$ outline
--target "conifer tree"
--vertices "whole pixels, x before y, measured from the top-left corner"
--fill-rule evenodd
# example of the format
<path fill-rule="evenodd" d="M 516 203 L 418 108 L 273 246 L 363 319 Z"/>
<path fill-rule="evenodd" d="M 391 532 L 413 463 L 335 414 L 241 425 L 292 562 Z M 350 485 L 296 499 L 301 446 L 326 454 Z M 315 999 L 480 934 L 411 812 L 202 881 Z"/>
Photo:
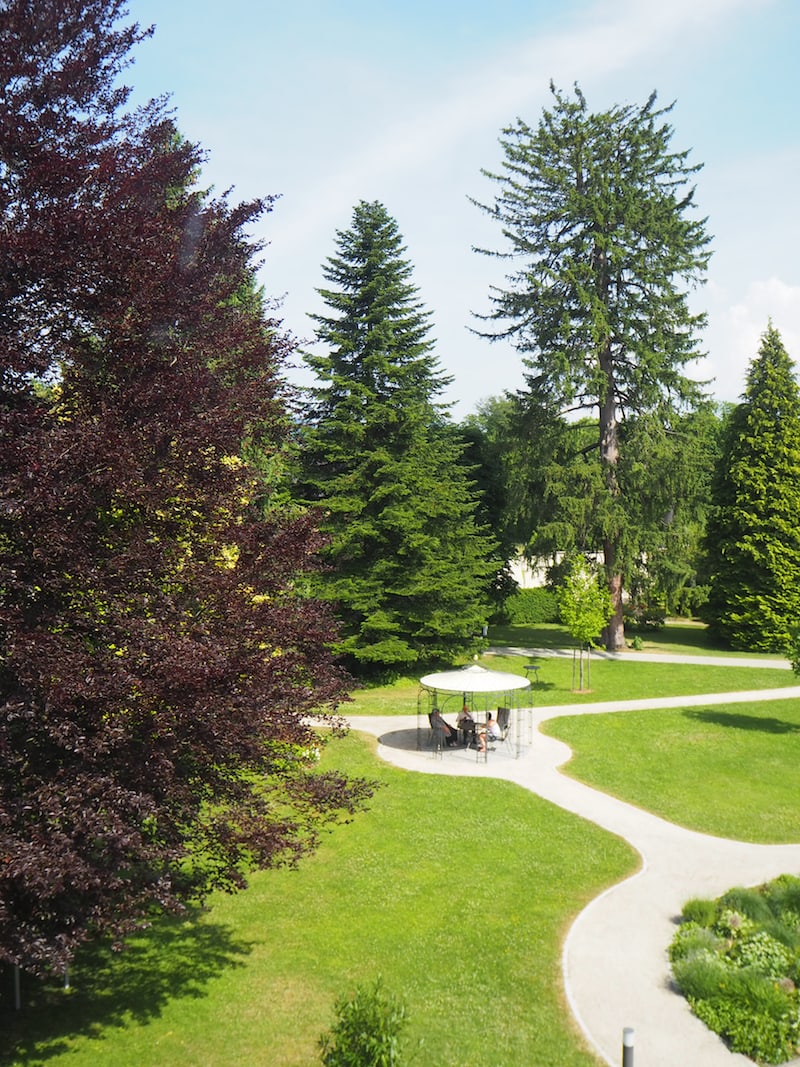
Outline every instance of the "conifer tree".
<path fill-rule="evenodd" d="M 595 449 L 605 489 L 601 547 L 615 611 L 604 636 L 608 648 L 624 647 L 622 592 L 631 556 L 626 540 L 626 496 L 619 468 L 624 447 L 622 424 L 627 417 L 662 413 L 691 403 L 698 391 L 683 369 L 697 354 L 697 331 L 704 319 L 688 310 L 688 287 L 702 277 L 709 255 L 705 221 L 694 214 L 693 189 L 686 187 L 697 168 L 687 162 L 688 153 L 671 149 L 672 130 L 653 94 L 642 107 L 616 106 L 604 112 L 591 113 L 577 85 L 574 100 L 552 87 L 554 102 L 534 129 L 521 120 L 503 131 L 504 169 L 500 174 L 484 173 L 501 186 L 493 204 L 480 206 L 500 224 L 507 245 L 500 252 L 479 250 L 515 262 L 505 288 L 493 288 L 488 338 L 509 338 L 524 356 L 530 403 L 550 416 L 585 410 L 595 413 Z"/>
<path fill-rule="evenodd" d="M 335 603 L 344 627 L 339 652 L 358 671 L 394 669 L 449 656 L 467 647 L 485 620 L 487 587 L 500 562 L 492 559 L 493 543 L 476 527 L 474 490 L 459 459 L 462 448 L 438 396 L 445 385 L 428 336 L 429 315 L 419 303 L 397 225 L 380 202 L 361 202 L 354 209 L 351 228 L 337 234 L 338 254 L 328 259 L 323 272 L 329 286 L 319 291 L 331 312 L 314 316 L 321 353 L 305 357 L 319 382 L 312 390 L 302 437 L 299 494 L 322 510 L 321 527 L 331 538 L 325 557 L 330 572 L 321 579 L 320 593 Z"/>
<path fill-rule="evenodd" d="M 794 366 L 777 331 L 771 322 L 763 336 L 757 357 L 751 363 L 742 402 L 733 410 L 726 428 L 721 459 L 713 489 L 713 509 L 706 534 L 711 576 L 708 615 L 711 627 L 735 649 L 787 653 L 791 636 L 800 619 L 800 396 Z"/>

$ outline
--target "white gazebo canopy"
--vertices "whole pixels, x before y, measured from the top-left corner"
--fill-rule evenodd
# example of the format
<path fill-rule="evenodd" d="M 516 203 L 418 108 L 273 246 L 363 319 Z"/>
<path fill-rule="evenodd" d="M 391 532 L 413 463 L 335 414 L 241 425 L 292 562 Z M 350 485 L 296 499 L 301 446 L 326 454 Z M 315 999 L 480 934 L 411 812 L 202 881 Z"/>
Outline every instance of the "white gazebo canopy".
<path fill-rule="evenodd" d="M 491 706 L 506 712 L 506 733 L 503 739 L 506 743 L 503 747 L 519 757 L 522 744 L 522 724 L 520 720 L 524 713 L 514 699 L 514 693 L 532 688 L 530 679 L 511 672 L 492 671 L 475 663 L 461 668 L 425 675 L 419 679 L 420 688 L 417 707 L 417 748 L 421 750 L 423 725 L 421 699 L 426 700 L 429 708 L 438 706 L 442 712 L 456 694 L 462 694 L 464 703 L 475 714 L 477 723 L 488 722 Z M 481 749 L 477 745 L 479 758 L 487 759 L 488 745 Z M 532 729 L 532 720 L 529 716 L 529 734 Z"/>
<path fill-rule="evenodd" d="M 517 689 L 530 688 L 530 679 L 508 672 L 492 671 L 475 664 L 462 668 L 427 675 L 420 678 L 420 685 L 427 689 L 447 692 L 478 693 L 502 693 Z"/>

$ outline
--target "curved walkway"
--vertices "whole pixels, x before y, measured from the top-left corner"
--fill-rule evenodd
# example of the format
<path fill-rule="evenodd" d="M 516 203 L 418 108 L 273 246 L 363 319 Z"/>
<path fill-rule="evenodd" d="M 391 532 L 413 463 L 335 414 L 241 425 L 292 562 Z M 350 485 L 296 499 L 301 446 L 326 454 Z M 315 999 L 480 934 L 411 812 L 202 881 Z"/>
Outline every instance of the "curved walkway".
<path fill-rule="evenodd" d="M 370 717 L 351 716 L 351 726 L 377 736 L 379 756 L 400 767 L 427 773 L 489 777 L 507 779 L 629 841 L 643 860 L 638 873 L 602 893 L 581 912 L 570 929 L 563 948 L 563 975 L 568 1002 L 590 1045 L 608 1066 L 619 1067 L 622 1060 L 622 1032 L 627 1026 L 635 1029 L 635 1067 L 736 1067 L 753 1063 L 746 1057 L 733 1053 L 691 1013 L 685 1001 L 670 985 L 667 951 L 683 904 L 692 897 L 715 897 L 734 885 L 756 885 L 784 873 L 800 872 L 800 845 L 754 845 L 718 838 L 686 830 L 561 774 L 558 769 L 572 756 L 566 744 L 537 732 L 542 721 L 559 716 L 664 707 L 677 707 L 800 698 L 800 685 L 776 690 L 533 708 L 534 741 L 517 760 L 505 755 L 500 744 L 487 763 L 478 763 L 472 750 L 449 750 L 438 760 L 427 749 L 417 750 L 417 716 Z"/>

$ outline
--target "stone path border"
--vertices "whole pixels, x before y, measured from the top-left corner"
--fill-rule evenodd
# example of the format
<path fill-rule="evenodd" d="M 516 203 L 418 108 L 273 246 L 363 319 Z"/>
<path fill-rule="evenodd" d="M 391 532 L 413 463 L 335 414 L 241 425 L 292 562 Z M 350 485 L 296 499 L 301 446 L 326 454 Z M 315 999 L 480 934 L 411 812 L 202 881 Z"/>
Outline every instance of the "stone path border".
<path fill-rule="evenodd" d="M 590 1046 L 609 1067 L 621 1067 L 623 1028 L 633 1027 L 635 1067 L 736 1067 L 753 1063 L 749 1058 L 733 1053 L 693 1015 L 682 997 L 671 987 L 667 952 L 682 905 L 693 896 L 714 898 L 734 885 L 757 885 L 782 873 L 800 873 L 800 845 L 752 845 L 688 831 L 561 774 L 559 769 L 572 755 L 567 745 L 537 731 L 542 721 L 564 715 L 593 714 L 662 707 L 680 707 L 800 698 L 800 685 L 788 688 L 684 697 L 533 708 L 534 744 L 516 760 L 498 750 L 485 765 L 467 750 L 453 750 L 436 760 L 428 749 L 416 750 L 417 716 L 350 717 L 352 727 L 378 737 L 378 755 L 397 766 L 432 774 L 467 775 L 507 779 L 627 840 L 641 854 L 640 871 L 596 897 L 576 918 L 564 942 L 562 959 L 565 990 L 569 1005 Z"/>

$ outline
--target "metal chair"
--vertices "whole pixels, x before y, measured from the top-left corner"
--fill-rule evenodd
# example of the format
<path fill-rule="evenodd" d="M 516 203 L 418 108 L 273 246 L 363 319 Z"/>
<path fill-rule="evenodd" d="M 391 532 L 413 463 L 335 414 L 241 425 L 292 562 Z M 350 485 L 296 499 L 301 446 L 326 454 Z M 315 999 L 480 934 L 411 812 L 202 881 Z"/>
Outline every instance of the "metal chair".
<path fill-rule="evenodd" d="M 442 726 L 434 723 L 432 711 L 428 716 L 431 731 L 430 738 L 430 745 L 433 752 L 434 758 L 441 758 L 446 742 L 446 732 Z"/>

